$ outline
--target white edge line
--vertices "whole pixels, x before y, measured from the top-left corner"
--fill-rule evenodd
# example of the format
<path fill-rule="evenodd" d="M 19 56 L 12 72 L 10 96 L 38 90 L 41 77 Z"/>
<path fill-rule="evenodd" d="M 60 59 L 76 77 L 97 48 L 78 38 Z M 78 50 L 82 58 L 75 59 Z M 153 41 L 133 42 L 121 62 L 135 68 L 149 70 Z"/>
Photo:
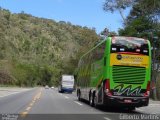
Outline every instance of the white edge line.
<path fill-rule="evenodd" d="M 28 112 L 31 108 L 32 107 L 27 107 L 26 109 Z"/>
<path fill-rule="evenodd" d="M 149 106 L 155 106 L 160 105 L 160 104 L 156 103 L 151 103 L 153 104 L 149 104 Z"/>
<path fill-rule="evenodd" d="M 8 94 L 6 95 L 0 96 L 0 97 L 4 97 L 8 96 L 19 93 L 21 92 L 15 92 L 13 93 Z"/>
<path fill-rule="evenodd" d="M 143 112 L 145 110 L 139 109 L 141 108 L 136 108 L 136 110 Z"/>
<path fill-rule="evenodd" d="M 69 97 L 67 96 L 63 96 L 67 99 L 69 99 Z"/>
<path fill-rule="evenodd" d="M 112 120 L 110 118 L 104 117 L 105 120 Z"/>
<path fill-rule="evenodd" d="M 74 101 L 76 104 L 77 102 L 77 104 L 82 106 L 83 104 L 80 103 L 76 101 Z"/>
<path fill-rule="evenodd" d="M 0 98 L 10 96 L 11 95 L 20 93 L 25 92 L 31 90 L 29 89 L 25 90 L 19 91 L 16 92 L 10 93 L 9 94 L 0 96 Z M 11 90 L 11 92 L 12 92 L 12 91 Z"/>

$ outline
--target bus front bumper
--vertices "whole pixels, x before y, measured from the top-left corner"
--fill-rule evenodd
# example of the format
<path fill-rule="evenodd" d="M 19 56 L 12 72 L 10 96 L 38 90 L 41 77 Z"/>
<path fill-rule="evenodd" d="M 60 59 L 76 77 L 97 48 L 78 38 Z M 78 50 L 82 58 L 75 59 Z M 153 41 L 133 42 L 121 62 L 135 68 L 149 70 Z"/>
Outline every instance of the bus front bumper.
<path fill-rule="evenodd" d="M 137 107 L 148 106 L 149 102 L 149 97 L 129 97 L 115 96 L 105 96 L 104 99 L 104 104 L 108 106 L 123 107 Z"/>

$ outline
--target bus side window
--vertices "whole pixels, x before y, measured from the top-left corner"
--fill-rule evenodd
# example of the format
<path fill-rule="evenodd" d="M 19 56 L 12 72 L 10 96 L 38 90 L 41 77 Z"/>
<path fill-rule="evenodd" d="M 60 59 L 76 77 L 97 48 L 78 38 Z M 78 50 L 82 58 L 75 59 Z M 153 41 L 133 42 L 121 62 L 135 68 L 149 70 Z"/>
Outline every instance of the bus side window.
<path fill-rule="evenodd" d="M 105 51 L 105 43 L 103 43 L 95 49 L 93 57 L 94 59 L 94 61 L 101 60 L 103 58 Z"/>

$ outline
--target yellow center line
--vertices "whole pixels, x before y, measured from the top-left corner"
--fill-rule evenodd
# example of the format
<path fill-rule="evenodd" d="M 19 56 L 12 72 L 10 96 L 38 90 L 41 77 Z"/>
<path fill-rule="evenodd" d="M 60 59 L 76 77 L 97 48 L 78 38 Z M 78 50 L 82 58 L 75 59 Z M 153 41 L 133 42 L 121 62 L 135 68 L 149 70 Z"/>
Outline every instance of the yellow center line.
<path fill-rule="evenodd" d="M 21 115 L 20 116 L 24 118 L 24 116 L 25 118 L 28 113 L 29 112 L 23 112 L 19 114 Z"/>
<path fill-rule="evenodd" d="M 28 111 L 32 108 L 30 107 L 28 107 L 27 106 L 26 111 Z"/>
<path fill-rule="evenodd" d="M 34 103 L 32 101 L 29 105 L 29 106 L 33 106 Z"/>
<path fill-rule="evenodd" d="M 26 118 L 26 116 L 31 109 L 35 102 L 39 99 L 40 99 L 40 98 L 42 94 L 42 89 L 43 91 L 42 87 L 41 90 L 40 88 L 38 92 L 32 99 L 32 100 L 26 108 L 25 111 L 20 113 L 20 116 L 24 118 L 25 116 Z"/>

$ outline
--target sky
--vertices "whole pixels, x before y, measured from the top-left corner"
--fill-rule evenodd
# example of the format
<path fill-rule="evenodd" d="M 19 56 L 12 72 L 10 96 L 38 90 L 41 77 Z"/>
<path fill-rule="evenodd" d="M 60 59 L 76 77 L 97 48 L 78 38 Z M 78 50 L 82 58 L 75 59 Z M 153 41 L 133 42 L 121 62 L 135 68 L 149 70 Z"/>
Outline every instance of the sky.
<path fill-rule="evenodd" d="M 118 12 L 112 13 L 103 11 L 103 5 L 105 0 L 0 0 L 0 6 L 1 8 L 10 10 L 11 13 L 19 13 L 23 11 L 28 14 L 30 14 L 34 16 L 43 18 L 52 19 L 58 22 L 59 21 L 63 21 L 70 22 L 75 25 L 86 26 L 90 28 L 96 28 L 96 32 L 99 34 L 102 31 L 107 27 L 110 31 L 114 31 L 117 32 L 119 28 L 123 28 L 123 22 L 121 17 L 119 13 Z M 125 14 L 128 15 L 127 11 Z"/>

